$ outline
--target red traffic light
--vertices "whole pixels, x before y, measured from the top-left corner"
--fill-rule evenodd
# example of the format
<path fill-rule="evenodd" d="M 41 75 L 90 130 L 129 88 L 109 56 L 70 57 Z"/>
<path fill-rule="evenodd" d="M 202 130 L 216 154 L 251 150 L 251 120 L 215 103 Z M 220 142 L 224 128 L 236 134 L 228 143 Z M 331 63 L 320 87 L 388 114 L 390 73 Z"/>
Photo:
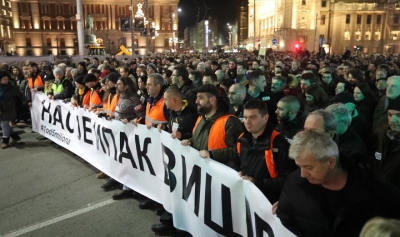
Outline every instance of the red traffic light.
<path fill-rule="evenodd" d="M 299 44 L 295 44 L 295 48 L 298 49 L 299 48 Z"/>
<path fill-rule="evenodd" d="M 355 49 L 357 49 L 357 46 L 355 45 L 352 47 Z"/>

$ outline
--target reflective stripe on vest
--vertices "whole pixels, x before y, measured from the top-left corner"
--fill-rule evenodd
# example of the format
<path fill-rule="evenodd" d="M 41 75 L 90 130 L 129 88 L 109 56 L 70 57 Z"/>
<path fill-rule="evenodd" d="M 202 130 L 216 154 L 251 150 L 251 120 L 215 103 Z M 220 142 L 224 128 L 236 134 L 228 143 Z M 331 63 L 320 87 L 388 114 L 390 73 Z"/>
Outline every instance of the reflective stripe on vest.
<path fill-rule="evenodd" d="M 156 124 L 161 124 L 166 123 L 168 122 L 164 116 L 164 98 L 162 98 L 159 100 L 150 108 L 150 103 L 147 103 L 146 109 L 146 113 L 145 124 L 151 124 L 149 123 Z"/>
<path fill-rule="evenodd" d="M 266 150 L 265 151 L 264 155 L 267 168 L 272 179 L 273 178 L 277 178 L 278 176 L 278 172 L 277 172 L 273 157 L 273 142 L 276 136 L 280 134 L 280 133 L 274 130 L 273 129 L 270 140 L 270 149 Z M 241 148 L 241 144 L 239 140 L 244 134 L 243 132 L 239 137 L 238 140 L 237 147 L 237 151 L 240 157 Z"/>
<path fill-rule="evenodd" d="M 44 86 L 43 80 L 42 79 L 40 75 L 37 75 L 36 79 L 34 80 L 33 81 L 32 77 L 30 77 L 26 80 L 28 80 L 28 85 L 30 89 L 31 89 Z"/>
<path fill-rule="evenodd" d="M 208 146 L 208 151 L 221 149 L 228 148 L 227 144 L 225 143 L 226 135 L 225 126 L 228 119 L 234 115 L 228 114 L 230 115 L 225 115 L 218 118 L 216 120 L 211 127 L 210 132 L 209 130 Z M 202 116 L 199 116 L 193 129 L 193 134 L 202 119 Z"/>

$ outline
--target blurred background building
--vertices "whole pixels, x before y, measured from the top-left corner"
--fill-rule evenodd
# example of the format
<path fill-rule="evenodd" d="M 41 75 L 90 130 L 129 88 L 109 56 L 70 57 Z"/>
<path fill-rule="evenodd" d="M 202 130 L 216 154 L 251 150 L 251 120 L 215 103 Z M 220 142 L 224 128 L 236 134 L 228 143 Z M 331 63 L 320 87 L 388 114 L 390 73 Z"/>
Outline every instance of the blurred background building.
<path fill-rule="evenodd" d="M 76 0 L 65 0 L 61 1 L 55 0 L 20 1 L 16 0 L 0 0 L 1 9 L 0 14 L 0 40 L 2 48 L 8 48 L 7 42 L 17 55 L 31 55 L 35 56 L 44 55 L 72 55 L 77 54 L 78 48 L 76 15 L 77 13 Z M 131 0 L 109 0 L 97 1 L 82 0 L 83 10 L 83 21 L 89 15 L 93 18 L 94 28 L 94 33 L 97 37 L 97 42 L 104 47 L 107 53 L 115 53 L 119 51 L 119 47 L 123 45 L 130 49 L 132 45 L 131 31 L 122 25 L 125 19 L 131 20 Z M 173 50 L 177 45 L 178 16 L 179 12 L 177 7 L 179 0 L 154 0 L 149 2 L 149 13 L 146 20 L 159 32 L 157 37 L 149 37 L 151 52 L 160 52 L 166 50 Z M 141 32 L 135 31 L 135 52 L 142 54 L 146 54 L 146 36 Z M 133 1 L 133 14 L 138 11 L 137 1 Z"/>

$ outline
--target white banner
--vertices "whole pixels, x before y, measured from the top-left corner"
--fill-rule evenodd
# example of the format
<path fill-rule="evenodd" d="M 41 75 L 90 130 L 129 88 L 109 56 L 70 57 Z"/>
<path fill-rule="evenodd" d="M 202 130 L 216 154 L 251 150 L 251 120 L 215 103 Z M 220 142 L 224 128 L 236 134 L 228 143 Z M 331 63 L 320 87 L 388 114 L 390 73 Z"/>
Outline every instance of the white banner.
<path fill-rule="evenodd" d="M 173 215 L 175 227 L 188 231 L 194 236 L 265 236 L 290 237 L 294 235 L 283 226 L 278 218 L 271 213 L 271 205 L 265 196 L 249 181 L 242 180 L 234 170 L 211 159 L 201 159 L 198 151 L 190 147 L 181 146 L 179 140 L 171 138 L 170 134 L 164 132 L 160 133 L 154 128 L 148 130 L 143 124 L 136 127 L 130 124 L 125 125 L 119 121 L 108 121 L 80 108 L 75 110 L 68 104 L 59 101 L 49 100 L 44 94 L 36 94 L 32 109 L 32 125 L 37 132 L 78 155 L 106 174 L 136 191 L 160 203 Z"/>

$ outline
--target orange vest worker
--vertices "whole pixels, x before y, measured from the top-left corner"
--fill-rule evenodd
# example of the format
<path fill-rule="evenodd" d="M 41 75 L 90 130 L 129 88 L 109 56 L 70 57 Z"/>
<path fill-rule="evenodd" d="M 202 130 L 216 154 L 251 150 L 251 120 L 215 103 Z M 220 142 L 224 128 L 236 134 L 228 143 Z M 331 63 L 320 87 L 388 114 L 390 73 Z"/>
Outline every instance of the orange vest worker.
<path fill-rule="evenodd" d="M 276 169 L 273 157 L 273 142 L 276 136 L 280 134 L 280 133 L 274 130 L 272 133 L 270 140 L 270 149 L 266 150 L 265 151 L 265 159 L 267 168 L 271 177 L 272 178 L 276 178 L 278 177 L 278 173 Z M 237 144 L 237 151 L 240 157 L 241 148 L 241 144 L 239 141 Z M 239 140 L 243 135 L 244 133 L 243 133 L 239 136 Z"/>
<path fill-rule="evenodd" d="M 146 114 L 145 123 L 146 125 L 151 123 L 154 124 L 161 124 L 166 123 L 168 122 L 166 118 L 164 116 L 164 98 L 162 98 L 159 100 L 151 107 L 150 103 L 147 103 L 146 110 Z"/>
<path fill-rule="evenodd" d="M 228 115 L 222 116 L 216 119 L 216 120 L 212 126 L 209 133 L 208 146 L 208 150 L 210 151 L 220 149 L 228 148 L 227 144 L 225 142 L 225 136 L 226 138 L 225 129 L 225 125 L 230 116 L 235 116 L 230 114 Z M 202 118 L 202 116 L 199 116 L 193 129 L 193 134 L 196 129 Z"/>

